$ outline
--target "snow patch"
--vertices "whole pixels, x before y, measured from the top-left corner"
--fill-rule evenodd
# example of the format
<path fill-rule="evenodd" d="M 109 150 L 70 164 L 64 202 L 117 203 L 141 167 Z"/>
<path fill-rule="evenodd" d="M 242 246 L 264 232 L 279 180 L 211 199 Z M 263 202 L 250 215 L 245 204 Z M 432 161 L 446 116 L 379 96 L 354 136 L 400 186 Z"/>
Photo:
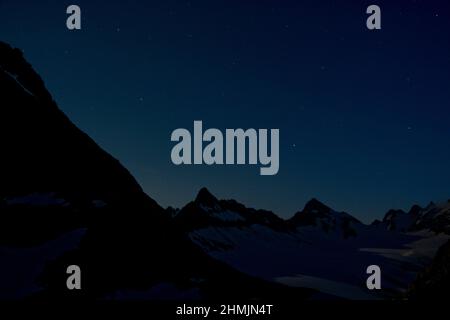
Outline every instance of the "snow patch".
<path fill-rule="evenodd" d="M 61 198 L 56 197 L 56 193 L 52 192 L 48 193 L 34 193 L 24 196 L 22 196 L 6 199 L 6 205 L 18 205 L 39 206 L 60 206 L 66 204 L 66 200 Z"/>

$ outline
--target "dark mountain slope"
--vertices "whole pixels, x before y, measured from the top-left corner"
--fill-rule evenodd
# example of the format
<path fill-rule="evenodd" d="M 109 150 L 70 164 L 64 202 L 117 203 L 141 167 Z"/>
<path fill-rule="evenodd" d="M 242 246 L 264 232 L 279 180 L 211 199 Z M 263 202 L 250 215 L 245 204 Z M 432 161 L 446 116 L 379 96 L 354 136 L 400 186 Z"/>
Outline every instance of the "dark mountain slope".
<path fill-rule="evenodd" d="M 0 163 L 0 210 L 5 212 L 2 217 L 0 242 L 20 241 L 21 243 L 34 242 L 54 237 L 60 232 L 85 225 L 91 220 L 98 202 L 110 207 L 137 206 L 155 219 L 164 219 L 163 211 L 154 201 L 144 194 L 135 180 L 125 168 L 115 159 L 96 145 L 94 141 L 76 127 L 59 109 L 46 89 L 42 80 L 25 60 L 20 50 L 11 48 L 8 44 L 0 42 L 0 135 L 2 139 Z M 34 205 L 43 199 L 52 205 Z M 64 202 L 57 206 L 57 200 Z M 66 214 L 58 214 L 61 210 Z"/>
<path fill-rule="evenodd" d="M 0 163 L 0 253 L 21 257 L 30 251 L 52 240 L 55 246 L 65 246 L 56 242 L 61 236 L 72 230 L 86 230 L 78 249 L 68 251 L 57 258 L 45 262 L 44 270 L 39 277 L 39 286 L 42 290 L 33 295 L 33 299 L 62 298 L 103 298 L 125 290 L 146 290 L 159 283 L 172 283 L 178 287 L 199 289 L 202 297 L 213 299 L 239 294 L 235 298 L 256 299 L 290 296 L 301 299 L 310 291 L 291 289 L 246 276 L 209 257 L 194 245 L 182 232 L 178 232 L 171 220 L 157 203 L 146 195 L 126 169 L 115 159 L 100 148 L 85 134 L 78 129 L 58 108 L 40 78 L 26 61 L 20 51 L 0 42 L 0 135 L 2 139 Z M 78 264 L 82 270 L 83 289 L 79 291 L 67 291 L 66 286 L 66 267 L 72 264 Z M 27 266 L 19 264 L 10 266 L 3 278 L 12 281 L 17 278 L 18 270 Z M 1 292 L 0 296 L 7 296 L 10 291 Z M 2 249 L 7 244 L 8 250 Z"/>
<path fill-rule="evenodd" d="M 0 42 L 0 86 L 1 90 L 0 125 L 0 133 L 2 137 L 0 174 L 2 178 L 0 182 L 0 193 L 1 197 L 37 192 L 59 191 L 76 197 L 79 189 L 83 187 L 83 195 L 109 202 L 125 201 L 129 198 L 143 197 L 142 190 L 135 180 L 119 162 L 96 145 L 96 143 L 74 125 L 70 121 L 58 108 L 47 91 L 42 80 L 25 60 L 20 50 L 12 49 L 9 45 Z"/>
<path fill-rule="evenodd" d="M 449 300 L 450 296 L 450 240 L 440 248 L 435 257 L 432 264 L 422 272 L 420 273 L 409 292 L 409 297 L 412 299 L 416 299 L 433 301 L 440 300 Z"/>

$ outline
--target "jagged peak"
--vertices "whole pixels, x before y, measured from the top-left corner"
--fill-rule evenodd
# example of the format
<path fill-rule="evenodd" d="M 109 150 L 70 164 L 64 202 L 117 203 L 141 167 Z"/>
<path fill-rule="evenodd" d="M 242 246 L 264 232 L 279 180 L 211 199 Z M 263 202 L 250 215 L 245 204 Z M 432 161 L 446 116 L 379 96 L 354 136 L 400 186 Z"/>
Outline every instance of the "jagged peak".
<path fill-rule="evenodd" d="M 423 208 L 422 207 L 416 204 L 412 206 L 408 213 L 410 215 L 415 215 L 421 213 L 419 212 L 423 210 Z"/>
<path fill-rule="evenodd" d="M 406 214 L 406 212 L 404 210 L 400 209 L 390 209 L 385 215 L 383 219 L 384 222 L 391 220 L 397 216 Z"/>
<path fill-rule="evenodd" d="M 201 188 L 196 197 L 194 202 L 198 204 L 202 204 L 207 206 L 212 207 L 218 204 L 220 202 L 219 201 L 206 187 L 202 187 L 204 188 Z"/>
<path fill-rule="evenodd" d="M 296 224 L 314 224 L 315 219 L 318 215 L 323 217 L 332 211 L 332 209 L 321 202 L 315 198 L 310 199 L 305 205 L 303 210 L 296 213 L 290 220 L 292 222 Z"/>
<path fill-rule="evenodd" d="M 326 213 L 332 211 L 332 209 L 321 202 L 315 198 L 313 198 L 307 202 L 302 212 L 305 213 Z"/>
<path fill-rule="evenodd" d="M 430 201 L 430 202 L 426 207 L 425 209 L 428 210 L 436 206 L 436 204 L 432 201 Z"/>

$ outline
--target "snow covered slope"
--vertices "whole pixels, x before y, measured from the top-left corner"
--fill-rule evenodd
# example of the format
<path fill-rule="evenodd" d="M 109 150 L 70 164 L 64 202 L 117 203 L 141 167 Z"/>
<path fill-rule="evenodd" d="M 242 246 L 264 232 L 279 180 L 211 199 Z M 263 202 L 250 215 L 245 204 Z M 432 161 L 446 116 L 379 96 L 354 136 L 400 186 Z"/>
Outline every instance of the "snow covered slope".
<path fill-rule="evenodd" d="M 373 223 L 377 226 L 388 230 L 406 232 L 410 231 L 429 230 L 436 232 L 442 232 L 450 234 L 450 201 L 446 201 L 448 202 L 436 204 L 432 202 L 426 207 L 422 208 L 416 205 L 411 208 L 409 212 L 405 212 L 401 210 L 390 210 L 385 216 L 382 222 Z"/>
<path fill-rule="evenodd" d="M 208 254 L 248 274 L 289 285 L 313 288 L 329 295 L 337 295 L 344 298 L 376 299 L 394 295 L 407 289 L 414 280 L 418 272 L 432 260 L 436 251 L 449 237 L 442 234 L 438 235 L 429 231 L 405 233 L 374 225 L 366 225 L 344 212 L 337 212 L 315 199 L 308 202 L 302 210 L 286 221 L 278 218 L 275 214 L 248 208 L 234 201 L 216 199 L 207 189 L 202 189 L 194 202 L 181 209 L 175 219 L 188 233 L 190 238 Z M 383 295 L 366 290 L 367 267 L 374 264 L 380 266 L 383 273 Z M 329 287 L 332 282 L 334 290 Z"/>

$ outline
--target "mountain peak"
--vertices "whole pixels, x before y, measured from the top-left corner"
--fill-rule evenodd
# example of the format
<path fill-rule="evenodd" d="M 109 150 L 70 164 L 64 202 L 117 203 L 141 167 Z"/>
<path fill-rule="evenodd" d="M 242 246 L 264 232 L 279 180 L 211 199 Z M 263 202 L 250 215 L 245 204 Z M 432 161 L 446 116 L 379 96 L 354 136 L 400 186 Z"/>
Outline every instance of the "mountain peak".
<path fill-rule="evenodd" d="M 428 210 L 436 206 L 436 204 L 432 201 L 430 201 L 430 202 L 426 207 L 425 209 Z"/>
<path fill-rule="evenodd" d="M 361 224 L 357 219 L 345 212 L 338 212 L 327 206 L 321 202 L 314 198 L 307 202 L 303 210 L 304 211 L 297 212 L 292 218 L 288 220 L 290 224 L 296 228 L 306 226 L 315 226 L 321 228 L 325 233 L 334 232 L 339 232 L 345 240 L 350 237 L 356 236 L 357 232 L 354 226 Z"/>
<path fill-rule="evenodd" d="M 331 211 L 332 209 L 321 202 L 315 198 L 312 198 L 311 200 L 307 202 L 303 210 L 303 213 L 326 213 Z"/>
<path fill-rule="evenodd" d="M 408 213 L 410 215 L 416 215 L 420 213 L 423 209 L 423 208 L 416 204 L 412 206 Z"/>
<path fill-rule="evenodd" d="M 397 218 L 395 217 L 402 216 L 403 216 L 407 214 L 406 212 L 400 209 L 390 209 L 385 215 L 383 219 L 384 222 L 394 221 L 393 220 Z"/>
<path fill-rule="evenodd" d="M 196 196 L 195 203 L 200 204 L 202 204 L 211 207 L 215 206 L 219 202 L 217 198 L 205 187 L 202 187 Z"/>
<path fill-rule="evenodd" d="M 129 197 L 142 199 L 147 197 L 135 179 L 120 162 L 98 146 L 92 139 L 74 125 L 70 120 L 59 108 L 40 77 L 26 60 L 20 50 L 12 47 L 4 42 L 0 42 L 0 99 L 1 103 L 0 136 L 8 137 L 2 145 L 2 159 L 0 189 L 1 196 L 23 196 L 38 192 L 54 192 L 65 193 L 67 197 L 85 197 L 87 201 L 94 200 L 118 203 L 131 202 Z"/>
<path fill-rule="evenodd" d="M 333 210 L 315 198 L 313 198 L 307 202 L 303 210 L 296 213 L 290 220 L 295 225 L 315 225 L 316 221 L 316 218 L 323 218 Z"/>

